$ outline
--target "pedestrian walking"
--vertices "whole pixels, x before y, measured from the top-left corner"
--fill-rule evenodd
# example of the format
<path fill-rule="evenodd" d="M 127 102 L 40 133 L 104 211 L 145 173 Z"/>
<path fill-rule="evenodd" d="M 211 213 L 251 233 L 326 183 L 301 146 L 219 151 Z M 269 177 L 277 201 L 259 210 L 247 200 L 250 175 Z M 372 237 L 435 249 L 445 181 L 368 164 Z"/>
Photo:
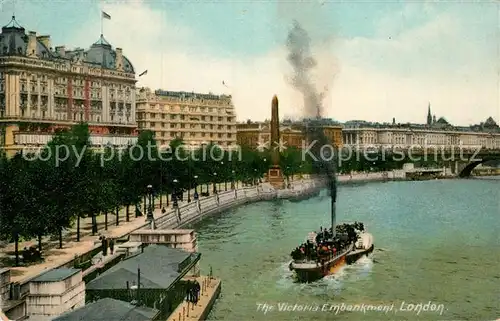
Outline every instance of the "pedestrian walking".
<path fill-rule="evenodd" d="M 192 293 L 193 293 L 192 288 L 193 288 L 192 283 L 189 279 L 187 282 L 186 291 L 186 300 L 189 302 L 193 302 L 193 298 Z"/>
<path fill-rule="evenodd" d="M 110 254 L 113 255 L 114 251 L 114 240 L 111 238 L 109 241 Z"/>
<path fill-rule="evenodd" d="M 200 293 L 201 287 L 198 281 L 195 281 L 194 286 L 194 292 L 195 296 L 194 299 L 194 303 L 197 304 L 199 300 Z"/>
<path fill-rule="evenodd" d="M 105 237 L 106 236 L 102 236 L 100 237 L 101 241 L 101 245 L 103 256 L 106 256 L 107 254 L 107 241 Z"/>

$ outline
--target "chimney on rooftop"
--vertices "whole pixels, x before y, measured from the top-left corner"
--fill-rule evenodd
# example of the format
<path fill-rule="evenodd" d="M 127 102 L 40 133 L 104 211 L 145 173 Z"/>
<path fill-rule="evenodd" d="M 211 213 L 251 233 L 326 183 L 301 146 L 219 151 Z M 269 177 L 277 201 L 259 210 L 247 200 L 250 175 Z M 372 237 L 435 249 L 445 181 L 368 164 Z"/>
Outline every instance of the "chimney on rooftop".
<path fill-rule="evenodd" d="M 38 35 L 37 40 L 46 46 L 45 47 L 50 50 L 51 46 L 50 45 L 50 35 L 41 35 L 43 36 L 39 36 Z"/>
<path fill-rule="evenodd" d="M 28 36 L 28 42 L 26 51 L 26 55 L 29 57 L 36 57 L 36 50 L 37 36 L 35 31 L 29 31 Z"/>
<path fill-rule="evenodd" d="M 122 48 L 116 48 L 116 59 L 115 64 L 116 70 L 121 71 L 123 71 L 123 59 Z"/>
<path fill-rule="evenodd" d="M 59 56 L 64 57 L 65 55 L 65 46 L 57 46 L 55 49 L 56 52 Z"/>

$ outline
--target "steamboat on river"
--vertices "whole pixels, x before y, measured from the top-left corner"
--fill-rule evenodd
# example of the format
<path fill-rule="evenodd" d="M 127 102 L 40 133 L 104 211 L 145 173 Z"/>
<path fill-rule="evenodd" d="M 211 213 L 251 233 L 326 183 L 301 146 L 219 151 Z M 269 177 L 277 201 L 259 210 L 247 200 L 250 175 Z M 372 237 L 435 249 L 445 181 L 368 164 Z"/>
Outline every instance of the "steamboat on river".
<path fill-rule="evenodd" d="M 363 223 L 356 222 L 351 224 L 347 223 L 342 224 L 335 227 L 335 234 L 331 232 L 333 228 L 327 229 L 320 228 L 320 232 L 310 232 L 307 241 L 291 253 L 292 259 L 289 265 L 290 270 L 295 272 L 296 279 L 300 282 L 312 282 L 320 279 L 328 275 L 335 274 L 343 265 L 353 263 L 363 256 L 366 256 L 373 251 L 374 247 L 372 235 L 365 231 Z"/>

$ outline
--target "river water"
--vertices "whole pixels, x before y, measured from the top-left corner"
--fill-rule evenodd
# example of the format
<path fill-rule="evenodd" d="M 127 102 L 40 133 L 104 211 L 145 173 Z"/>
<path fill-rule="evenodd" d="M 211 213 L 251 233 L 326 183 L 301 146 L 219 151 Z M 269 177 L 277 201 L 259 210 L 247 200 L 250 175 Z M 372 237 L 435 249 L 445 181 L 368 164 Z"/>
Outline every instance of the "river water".
<path fill-rule="evenodd" d="M 337 221 L 362 221 L 374 236 L 376 250 L 371 257 L 362 259 L 355 264 L 344 268 L 334 277 L 329 277 L 313 284 L 295 284 L 287 267 L 291 250 L 303 242 L 308 232 L 329 224 L 329 199 L 326 195 L 297 203 L 285 201 L 250 204 L 202 221 L 194 226 L 198 233 L 199 249 L 202 254 L 202 272 L 207 274 L 211 265 L 214 275 L 223 278 L 222 293 L 210 315 L 209 320 L 420 320 L 494 320 L 500 316 L 500 180 L 437 180 L 433 181 L 372 183 L 340 187 L 337 208 Z"/>

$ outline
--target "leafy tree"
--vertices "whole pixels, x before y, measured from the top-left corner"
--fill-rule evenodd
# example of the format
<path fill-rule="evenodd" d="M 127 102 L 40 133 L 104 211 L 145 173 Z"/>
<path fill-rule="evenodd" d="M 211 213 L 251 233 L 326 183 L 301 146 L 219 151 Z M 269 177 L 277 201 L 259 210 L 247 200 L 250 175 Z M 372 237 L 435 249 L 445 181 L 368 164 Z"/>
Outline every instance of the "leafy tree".
<path fill-rule="evenodd" d="M 46 221 L 49 234 L 58 235 L 59 241 L 59 248 L 62 248 L 62 240 L 63 230 L 71 225 L 74 217 L 81 214 L 77 209 L 78 204 L 74 201 L 75 187 L 75 168 L 72 162 L 68 159 L 61 161 L 60 160 L 70 156 L 70 150 L 71 134 L 67 131 L 58 131 L 55 135 L 46 148 L 41 153 L 41 159 L 43 159 L 43 172 L 46 174 L 45 179 L 45 188 L 48 192 L 47 201 L 50 209 L 46 214 Z"/>
<path fill-rule="evenodd" d="M 3 187 L 2 196 L 2 205 L 1 226 L 0 231 L 2 238 L 15 243 L 15 265 L 19 266 L 19 245 L 20 237 L 29 237 L 28 228 L 31 222 L 31 218 L 27 214 L 25 206 L 29 201 L 29 197 L 27 193 L 30 188 L 29 173 L 28 175 L 27 164 L 19 152 L 9 161 L 2 161 L 2 183 Z"/>
<path fill-rule="evenodd" d="M 46 180 L 50 170 L 49 164 L 43 160 L 37 159 L 33 161 L 25 160 L 27 168 L 26 168 L 30 185 L 29 186 L 26 192 L 29 200 L 25 208 L 26 214 L 30 222 L 26 232 L 31 236 L 38 238 L 38 248 L 41 253 L 42 251 L 42 237 L 49 234 L 50 230 L 47 224 L 47 219 L 57 206 L 52 197 L 50 189 L 47 189 Z"/>
<path fill-rule="evenodd" d="M 137 178 L 133 181 L 135 193 L 143 198 L 144 212 L 146 212 L 146 206 L 147 186 L 154 183 L 159 170 L 155 167 L 160 163 L 153 160 L 158 158 L 158 150 L 153 131 L 145 130 L 139 134 L 137 145 L 131 147 L 130 154 L 133 168 L 132 173 Z"/>
<path fill-rule="evenodd" d="M 92 211 L 94 208 L 94 203 L 98 201 L 99 195 L 94 187 L 98 185 L 98 178 L 93 170 L 94 166 L 93 157 L 93 153 L 90 147 L 90 134 L 87 124 L 83 123 L 73 126 L 69 134 L 69 141 L 67 145 L 69 148 L 69 154 L 67 165 L 73 167 L 69 170 L 73 173 L 74 181 L 73 190 L 73 199 L 75 206 L 74 212 L 77 217 L 77 241 L 80 241 L 80 219 L 86 215 L 90 215 L 92 219 L 92 229 L 93 233 L 97 233 L 97 226 L 95 216 L 96 213 Z"/>
<path fill-rule="evenodd" d="M 298 148 L 291 146 L 281 153 L 280 162 L 280 166 L 289 184 L 290 177 L 301 171 L 302 163 L 302 152 Z"/>
<path fill-rule="evenodd" d="M 117 171 L 117 183 L 119 186 L 120 191 L 119 193 L 121 202 L 126 208 L 126 221 L 129 222 L 130 218 L 130 206 L 138 204 L 141 199 L 139 189 L 138 191 L 140 177 L 136 176 L 137 170 L 136 165 L 133 159 L 132 154 L 133 150 L 130 144 L 126 149 L 117 151 L 116 156 L 118 160 L 113 161 L 119 169 Z"/>

